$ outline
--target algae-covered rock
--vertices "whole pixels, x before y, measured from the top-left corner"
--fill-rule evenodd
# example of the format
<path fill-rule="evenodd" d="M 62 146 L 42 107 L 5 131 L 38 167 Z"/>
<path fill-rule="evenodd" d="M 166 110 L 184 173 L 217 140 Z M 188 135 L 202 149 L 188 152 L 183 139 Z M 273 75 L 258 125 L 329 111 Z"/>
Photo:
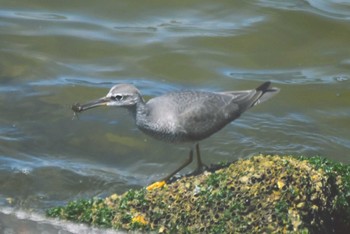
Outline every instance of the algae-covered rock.
<path fill-rule="evenodd" d="M 163 187 L 149 191 L 145 189 L 135 190 L 130 190 L 120 196 L 115 194 L 104 199 L 98 198 L 70 202 L 66 207 L 56 207 L 48 210 L 47 214 L 52 217 L 57 217 L 98 226 L 129 230 L 141 230 L 161 232 L 175 232 L 246 233 L 338 233 L 349 228 L 350 212 L 350 166 L 345 165 L 317 157 L 309 158 L 285 156 L 264 156 L 260 155 L 248 159 L 236 161 L 221 169 L 196 176 L 184 177 Z"/>

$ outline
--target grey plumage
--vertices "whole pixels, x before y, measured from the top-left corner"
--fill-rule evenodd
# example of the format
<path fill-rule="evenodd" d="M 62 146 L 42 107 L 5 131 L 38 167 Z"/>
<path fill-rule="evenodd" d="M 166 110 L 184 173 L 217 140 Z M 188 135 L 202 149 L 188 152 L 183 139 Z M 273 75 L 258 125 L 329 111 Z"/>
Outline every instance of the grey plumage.
<path fill-rule="evenodd" d="M 73 111 L 80 112 L 95 107 L 103 105 L 124 107 L 128 109 L 135 120 L 136 126 L 146 134 L 159 140 L 171 142 L 191 142 L 195 143 L 208 137 L 221 129 L 226 125 L 234 120 L 247 110 L 254 106 L 267 100 L 279 92 L 279 88 L 270 88 L 271 82 L 266 82 L 255 89 L 250 90 L 221 92 L 197 91 L 192 90 L 184 91 L 171 92 L 161 96 L 155 97 L 145 102 L 137 88 L 129 84 L 119 84 L 112 87 L 106 96 L 97 100 L 82 105 L 76 104 L 72 107 Z M 200 161 L 199 149 L 197 146 L 197 157 Z M 191 149 L 190 158 L 193 153 Z"/>

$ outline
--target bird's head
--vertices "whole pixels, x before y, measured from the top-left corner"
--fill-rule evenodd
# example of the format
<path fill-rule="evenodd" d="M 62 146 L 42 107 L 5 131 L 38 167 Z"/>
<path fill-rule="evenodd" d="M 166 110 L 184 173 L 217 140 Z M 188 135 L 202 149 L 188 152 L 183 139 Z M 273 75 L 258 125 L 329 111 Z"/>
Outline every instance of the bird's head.
<path fill-rule="evenodd" d="M 100 98 L 96 100 L 91 101 L 81 105 L 79 103 L 75 104 L 71 107 L 74 112 L 80 112 L 93 108 L 101 106 L 108 106 L 127 107 L 131 107 L 136 106 L 136 104 L 142 101 L 143 101 L 139 91 L 137 88 L 132 85 L 128 84 L 119 84 L 112 87 L 105 97 Z"/>

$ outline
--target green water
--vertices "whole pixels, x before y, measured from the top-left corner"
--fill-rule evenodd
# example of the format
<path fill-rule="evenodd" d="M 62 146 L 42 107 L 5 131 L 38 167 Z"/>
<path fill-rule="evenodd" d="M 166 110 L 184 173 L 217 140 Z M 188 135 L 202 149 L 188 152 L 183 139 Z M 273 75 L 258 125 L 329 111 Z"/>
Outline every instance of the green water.
<path fill-rule="evenodd" d="M 247 157 L 259 153 L 303 155 L 320 155 L 346 163 L 350 163 L 350 4 L 345 2 L 313 0 L 305 1 L 172 1 L 39 1 L 21 2 L 1 0 L 0 9 L 0 232 L 13 231 L 19 234 L 21 227 L 36 233 L 40 231 L 79 233 L 78 229 L 63 223 L 50 224 L 45 218 L 37 218 L 45 209 L 80 197 L 103 196 L 142 186 L 163 177 L 186 159 L 189 149 L 187 145 L 171 145 L 153 140 L 139 132 L 127 112 L 110 108 L 102 108 L 89 111 L 72 120 L 73 114 L 70 108 L 73 103 L 86 101 L 104 96 L 115 83 L 131 83 L 138 87 L 147 99 L 170 91 L 190 88 L 217 91 L 255 88 L 262 82 L 269 80 L 282 90 L 278 96 L 248 112 L 218 133 L 201 143 L 202 157 L 207 164 Z M 25 218 L 9 208 L 24 210 Z M 194 165 L 185 169 L 182 173 L 192 171 Z"/>

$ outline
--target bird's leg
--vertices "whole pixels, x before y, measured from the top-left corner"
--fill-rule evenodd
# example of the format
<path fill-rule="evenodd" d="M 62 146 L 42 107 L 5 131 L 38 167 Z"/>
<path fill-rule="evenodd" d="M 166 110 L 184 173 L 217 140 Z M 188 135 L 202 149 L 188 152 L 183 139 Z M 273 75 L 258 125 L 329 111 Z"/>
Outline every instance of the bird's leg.
<path fill-rule="evenodd" d="M 188 165 L 193 161 L 193 149 L 190 150 L 192 151 L 190 151 L 188 159 L 178 168 L 170 174 L 163 179 L 165 181 L 167 181 L 178 172 L 184 168 Z"/>
<path fill-rule="evenodd" d="M 199 145 L 197 142 L 195 146 L 196 148 L 197 163 L 197 167 L 195 171 L 193 172 L 197 174 L 198 173 L 200 173 L 206 170 L 208 167 L 202 162 L 200 154 Z"/>
<path fill-rule="evenodd" d="M 152 184 L 147 187 L 147 190 L 152 190 L 156 188 L 163 187 L 169 179 L 173 176 L 178 172 L 188 165 L 193 161 L 193 149 L 191 149 L 188 159 L 178 168 L 167 176 L 160 181 L 156 182 Z"/>

